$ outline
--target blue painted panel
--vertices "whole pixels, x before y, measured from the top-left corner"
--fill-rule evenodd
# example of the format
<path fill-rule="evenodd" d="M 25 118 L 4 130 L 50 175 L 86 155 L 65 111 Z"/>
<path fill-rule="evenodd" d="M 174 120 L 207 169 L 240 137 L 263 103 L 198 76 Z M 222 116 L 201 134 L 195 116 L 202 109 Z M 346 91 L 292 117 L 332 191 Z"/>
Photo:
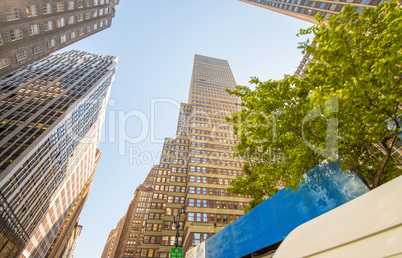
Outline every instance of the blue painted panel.
<path fill-rule="evenodd" d="M 328 164 L 323 163 L 308 172 L 304 176 L 306 183 L 299 186 L 299 190 L 294 191 L 283 189 L 273 196 L 231 224 L 220 231 L 212 237 L 206 240 L 206 257 L 212 258 L 219 257 L 241 257 L 276 243 L 280 241 L 294 229 L 298 226 L 355 198 L 369 191 L 359 178 L 351 173 L 344 174 L 339 168 L 339 164 L 335 163 Z"/>
<path fill-rule="evenodd" d="M 250 250 L 256 251 L 267 246 L 267 243 L 275 243 L 281 241 L 284 237 L 277 215 L 276 215 L 272 201 L 268 199 L 246 214 L 248 215 L 240 217 L 236 222 L 231 224 L 233 236 L 237 257 L 241 257 L 250 253 Z"/>
<path fill-rule="evenodd" d="M 206 254 L 206 258 L 215 258 L 219 257 L 226 258 L 232 258 L 237 257 L 234 245 L 234 241 L 232 233 L 232 227 L 233 223 L 232 223 L 217 233 L 212 237 L 206 240 L 205 246 Z"/>
<path fill-rule="evenodd" d="M 369 191 L 368 189 L 354 173 L 350 173 L 344 174 L 337 163 L 331 163 L 329 164 L 323 163 L 308 172 L 304 176 L 306 183 L 299 186 L 299 190 L 295 191 L 283 189 L 275 195 L 271 197 L 282 226 L 285 236 L 289 234 L 293 229 L 302 224 L 355 198 Z"/>

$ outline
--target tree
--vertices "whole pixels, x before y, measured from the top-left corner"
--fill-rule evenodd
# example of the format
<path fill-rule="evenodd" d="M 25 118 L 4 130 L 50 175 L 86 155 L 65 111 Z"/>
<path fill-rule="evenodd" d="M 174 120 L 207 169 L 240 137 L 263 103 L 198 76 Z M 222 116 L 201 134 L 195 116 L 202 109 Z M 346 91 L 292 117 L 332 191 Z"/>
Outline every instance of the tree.
<path fill-rule="evenodd" d="M 255 91 L 243 85 L 229 92 L 241 98 L 244 109 L 227 119 L 239 137 L 235 155 L 244 158 L 248 164 L 243 166 L 244 177 L 238 177 L 229 189 L 232 194 L 243 194 L 255 196 L 245 211 L 252 209 L 269 196 L 278 191 L 278 182 L 283 182 L 286 187 L 296 189 L 298 184 L 303 181 L 301 176 L 325 160 L 329 162 L 339 162 L 343 171 L 355 173 L 370 189 L 374 188 L 402 174 L 400 161 L 392 154 L 399 139 L 397 134 L 401 131 L 402 75 L 402 12 L 398 2 L 387 2 L 374 9 L 366 8 L 362 13 L 355 11 L 353 5 L 348 5 L 337 15 L 332 15 L 327 22 L 322 16 L 316 16 L 318 24 L 300 32 L 301 35 L 314 35 L 313 39 L 300 44 L 300 48 L 314 56 L 314 60 L 308 64 L 304 77 L 285 75 L 282 80 L 270 80 L 262 83 L 255 77 L 249 82 L 256 85 Z"/>

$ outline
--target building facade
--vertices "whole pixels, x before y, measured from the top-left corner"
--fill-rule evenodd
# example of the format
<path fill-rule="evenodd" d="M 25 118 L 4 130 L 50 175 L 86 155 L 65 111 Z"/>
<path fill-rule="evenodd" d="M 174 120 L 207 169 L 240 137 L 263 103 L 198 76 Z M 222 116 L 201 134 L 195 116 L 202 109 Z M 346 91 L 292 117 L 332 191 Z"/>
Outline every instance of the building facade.
<path fill-rule="evenodd" d="M 226 191 L 231 181 L 242 175 L 242 169 L 243 161 L 234 158 L 233 153 L 236 141 L 231 128 L 226 121 L 225 117 L 240 109 L 240 101 L 237 97 L 229 95 L 224 89 L 228 88 L 233 90 L 237 86 L 227 60 L 195 55 L 188 104 L 181 104 L 176 135 L 174 139 L 165 139 L 156 179 L 154 192 L 141 251 L 141 257 L 169 257 L 170 248 L 175 246 L 176 240 L 178 244 L 184 247 L 185 251 L 197 245 L 241 216 L 250 198 L 246 196 L 234 196 Z M 176 225 L 173 221 L 179 222 L 179 238 L 176 239 Z M 183 208 L 187 213 L 182 213 Z"/>
<path fill-rule="evenodd" d="M 62 48 L 98 32 L 110 27 L 115 13 L 115 7 L 120 0 L 15 0 L 2 0 L 0 3 L 0 76 L 6 74 L 43 57 Z"/>
<path fill-rule="evenodd" d="M 103 251 L 101 258 L 113 258 L 116 251 L 117 246 L 125 220 L 125 216 L 123 216 L 119 221 L 115 229 L 112 229 L 111 232 L 110 232 Z"/>
<path fill-rule="evenodd" d="M 124 221 L 120 235 L 115 237 L 116 247 L 114 252 L 109 252 L 109 258 L 118 257 L 140 257 L 140 248 L 143 241 L 146 222 L 148 218 L 155 186 L 157 171 L 157 166 L 154 166 L 149 173 L 143 183 L 136 190 L 132 201 L 124 217 Z"/>
<path fill-rule="evenodd" d="M 52 55 L 30 64 L 21 69 L 0 78 L 1 85 L 0 94 L 0 205 L 1 212 L 0 223 L 0 254 L 13 258 L 21 253 L 23 257 L 44 257 L 48 251 L 78 197 L 93 173 L 96 163 L 96 148 L 99 142 L 101 127 L 118 59 L 111 56 L 101 56 L 73 50 L 56 55 Z"/>
<path fill-rule="evenodd" d="M 292 17 L 297 18 L 304 21 L 316 24 L 314 16 L 319 13 L 328 20 L 330 15 L 340 12 L 344 7 L 346 5 L 350 3 L 356 6 L 356 10 L 363 11 L 366 7 L 374 8 L 385 0 L 348 0 L 344 1 L 326 0 L 310 1 L 312 0 L 239 0 L 239 1 L 250 4 Z"/>
<path fill-rule="evenodd" d="M 78 225 L 80 220 L 79 216 L 87 200 L 92 184 L 93 177 L 95 176 L 96 168 L 99 162 L 101 155 L 101 151 L 97 148 L 95 159 L 94 170 L 92 174 L 88 180 L 80 193 L 76 199 L 73 206 L 70 211 L 65 220 L 52 244 L 48 252 L 47 253 L 46 257 L 52 258 L 65 257 L 72 257 L 78 237 L 82 230 L 82 226 Z"/>

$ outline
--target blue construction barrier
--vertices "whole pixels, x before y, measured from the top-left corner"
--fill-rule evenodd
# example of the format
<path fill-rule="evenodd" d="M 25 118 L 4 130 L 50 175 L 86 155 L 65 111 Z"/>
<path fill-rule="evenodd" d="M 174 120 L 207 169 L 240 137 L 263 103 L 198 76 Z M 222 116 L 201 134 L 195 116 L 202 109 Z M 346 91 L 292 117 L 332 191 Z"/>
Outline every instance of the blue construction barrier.
<path fill-rule="evenodd" d="M 340 170 L 338 163 L 324 163 L 307 172 L 304 176 L 306 184 L 299 185 L 299 189 L 294 191 L 283 189 L 210 238 L 205 241 L 205 248 L 202 249 L 203 254 L 197 252 L 196 257 L 242 257 L 279 242 L 283 240 L 290 232 L 298 226 L 337 207 L 369 191 L 365 184 L 353 173 L 345 173 Z"/>

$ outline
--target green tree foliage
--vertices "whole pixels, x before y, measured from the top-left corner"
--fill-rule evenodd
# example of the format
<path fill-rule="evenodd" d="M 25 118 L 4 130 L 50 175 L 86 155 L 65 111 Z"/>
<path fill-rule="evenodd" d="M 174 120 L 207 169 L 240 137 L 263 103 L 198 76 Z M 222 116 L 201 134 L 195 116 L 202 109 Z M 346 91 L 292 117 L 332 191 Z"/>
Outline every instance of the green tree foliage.
<path fill-rule="evenodd" d="M 393 149 L 399 140 L 397 133 L 401 131 L 401 116 L 402 90 L 401 86 L 402 64 L 402 11 L 397 2 L 387 2 L 374 9 L 367 8 L 362 13 L 355 11 L 353 5 L 348 5 L 337 15 L 332 15 L 327 22 L 321 15 L 316 17 L 318 24 L 300 32 L 303 35 L 314 35 L 313 40 L 301 43 L 300 48 L 314 56 L 314 61 L 309 63 L 303 78 L 286 75 L 282 80 L 261 82 L 255 77 L 249 82 L 256 85 L 255 91 L 243 85 L 228 93 L 240 96 L 244 108 L 227 119 L 239 137 L 239 142 L 235 154 L 246 159 L 247 164 L 242 167 L 246 177 L 238 177 L 229 189 L 230 193 L 250 195 L 255 197 L 245 211 L 248 211 L 278 191 L 278 182 L 283 182 L 287 188 L 292 187 L 296 189 L 298 184 L 303 181 L 301 176 L 324 160 L 331 162 L 339 162 L 344 172 L 353 171 L 368 186 L 372 189 L 402 174 L 399 161 L 392 155 Z"/>

